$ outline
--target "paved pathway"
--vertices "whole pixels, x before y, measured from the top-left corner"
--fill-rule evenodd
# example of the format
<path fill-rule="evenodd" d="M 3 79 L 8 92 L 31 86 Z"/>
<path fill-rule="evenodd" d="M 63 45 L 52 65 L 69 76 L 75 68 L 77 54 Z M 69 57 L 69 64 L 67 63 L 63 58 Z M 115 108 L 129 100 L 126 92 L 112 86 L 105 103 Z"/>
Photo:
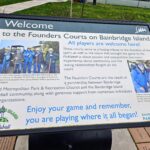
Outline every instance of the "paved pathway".
<path fill-rule="evenodd" d="M 18 11 L 26 9 L 37 6 L 51 2 L 64 2 L 68 0 L 33 0 L 31 1 L 30 1 L 19 3 L 9 5 L 1 6 L 0 9 L 0 13 L 4 13 L 8 14 Z"/>
<path fill-rule="evenodd" d="M 136 146 L 132 138 L 127 129 L 119 129 L 115 130 L 112 130 L 112 146 L 111 150 L 137 150 Z"/>

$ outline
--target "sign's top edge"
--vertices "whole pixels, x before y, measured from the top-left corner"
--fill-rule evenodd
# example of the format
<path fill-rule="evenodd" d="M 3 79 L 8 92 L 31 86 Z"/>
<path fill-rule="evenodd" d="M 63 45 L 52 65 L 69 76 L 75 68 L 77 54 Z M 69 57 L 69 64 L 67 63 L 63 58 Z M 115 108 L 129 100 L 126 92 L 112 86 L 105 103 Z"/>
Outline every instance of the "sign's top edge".
<path fill-rule="evenodd" d="M 128 25 L 141 25 L 150 26 L 150 23 L 147 23 L 135 21 L 119 20 L 102 20 L 98 19 L 82 18 L 83 19 L 79 18 L 68 18 L 62 17 L 44 16 L 40 16 L 26 15 L 22 15 L 6 14 L 0 14 L 0 18 L 16 19 L 23 19 L 32 20 L 30 19 L 35 20 L 51 21 L 58 21 L 67 22 L 65 21 L 69 22 L 73 22 L 88 23 L 94 23 L 109 24 L 113 24 Z"/>

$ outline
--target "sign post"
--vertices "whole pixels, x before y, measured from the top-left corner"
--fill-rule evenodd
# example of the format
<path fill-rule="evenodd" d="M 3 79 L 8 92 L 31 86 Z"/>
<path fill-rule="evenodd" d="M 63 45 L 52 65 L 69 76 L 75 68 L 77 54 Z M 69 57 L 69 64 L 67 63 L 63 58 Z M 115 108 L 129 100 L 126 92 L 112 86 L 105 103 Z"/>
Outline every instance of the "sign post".
<path fill-rule="evenodd" d="M 111 130 L 90 130 L 86 131 L 77 131 L 67 132 L 48 134 L 34 134 L 30 135 L 29 140 L 29 150 L 34 150 L 34 149 L 38 150 L 45 149 L 60 150 L 58 149 L 65 150 L 79 150 L 83 149 L 90 150 L 97 150 L 101 149 L 105 150 L 109 150 L 111 149 L 112 139 L 112 135 Z"/>

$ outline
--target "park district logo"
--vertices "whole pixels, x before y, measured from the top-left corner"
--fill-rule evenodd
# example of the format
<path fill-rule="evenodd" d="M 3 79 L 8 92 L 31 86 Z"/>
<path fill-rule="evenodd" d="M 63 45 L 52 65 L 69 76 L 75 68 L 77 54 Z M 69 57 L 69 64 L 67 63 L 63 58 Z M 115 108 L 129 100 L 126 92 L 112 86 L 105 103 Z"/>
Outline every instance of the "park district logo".
<path fill-rule="evenodd" d="M 137 26 L 136 29 L 136 33 L 135 31 L 136 34 L 141 33 L 146 33 L 147 31 L 148 30 L 144 27 Z"/>
<path fill-rule="evenodd" d="M 16 121 L 18 118 L 18 116 L 13 110 L 5 108 L 3 105 L 1 108 L 0 106 L 0 129 L 9 129 L 11 126 L 10 122 L 9 124 L 9 119 L 8 119 L 10 116 L 14 118 Z"/>

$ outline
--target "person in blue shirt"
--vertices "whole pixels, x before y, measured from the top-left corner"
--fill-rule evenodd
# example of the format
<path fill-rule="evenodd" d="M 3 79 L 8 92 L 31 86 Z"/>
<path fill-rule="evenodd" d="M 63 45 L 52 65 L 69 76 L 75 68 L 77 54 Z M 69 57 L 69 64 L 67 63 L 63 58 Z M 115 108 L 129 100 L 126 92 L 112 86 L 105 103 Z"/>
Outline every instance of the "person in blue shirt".
<path fill-rule="evenodd" d="M 5 51 L 3 48 L 1 51 L 0 49 L 0 73 L 4 72 L 3 71 L 3 63 Z"/>
<path fill-rule="evenodd" d="M 34 73 L 40 73 L 41 71 L 41 66 L 44 61 L 43 54 L 41 49 L 35 51 L 34 60 Z"/>
<path fill-rule="evenodd" d="M 3 60 L 3 71 L 4 73 L 8 73 L 10 65 L 11 55 L 10 49 L 7 49 L 5 52 Z"/>
<path fill-rule="evenodd" d="M 28 54 L 29 56 L 28 50 L 24 50 L 23 53 L 24 64 L 23 65 L 23 73 L 26 73 L 27 69 L 28 59 Z"/>
<path fill-rule="evenodd" d="M 140 61 L 138 64 L 133 67 L 132 65 L 131 71 L 131 75 L 135 90 L 137 93 L 144 93 L 148 92 L 149 84 L 148 73 L 143 64 L 144 63 L 140 63 Z"/>
<path fill-rule="evenodd" d="M 146 64 L 146 69 L 148 73 L 148 76 L 149 86 L 150 84 L 150 60 L 148 60 L 144 63 Z M 150 86 L 149 87 L 148 92 L 150 92 Z"/>
<path fill-rule="evenodd" d="M 32 63 L 33 65 L 33 59 L 35 54 L 29 47 L 26 51 L 25 49 L 23 53 L 24 61 L 24 70 L 23 68 L 24 71 L 22 72 L 26 73 L 28 70 L 28 73 L 31 73 Z"/>
<path fill-rule="evenodd" d="M 150 84 L 150 60 L 148 60 L 144 63 L 146 64 L 146 69 L 148 73 L 148 79 Z"/>
<path fill-rule="evenodd" d="M 30 49 L 29 48 L 28 55 L 28 73 L 31 73 L 31 69 L 32 67 L 35 54 L 35 52 L 34 52 Z"/>

